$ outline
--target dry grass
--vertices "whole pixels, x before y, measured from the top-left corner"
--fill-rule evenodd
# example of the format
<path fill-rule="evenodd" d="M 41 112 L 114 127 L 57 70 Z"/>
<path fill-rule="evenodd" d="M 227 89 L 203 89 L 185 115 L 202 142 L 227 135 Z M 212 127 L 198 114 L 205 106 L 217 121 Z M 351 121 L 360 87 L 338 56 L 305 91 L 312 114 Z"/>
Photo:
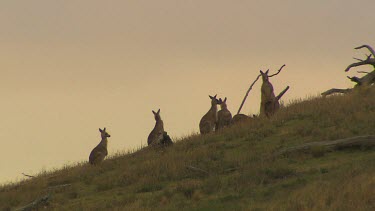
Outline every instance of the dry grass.
<path fill-rule="evenodd" d="M 15 184 L 9 184 L 0 188 L 0 210 L 10 210 L 29 203 L 39 197 L 52 193 L 52 198 L 48 207 L 49 210 L 164 210 L 299 210 L 375 210 L 375 164 L 375 151 L 371 149 L 358 149 L 330 152 L 324 152 L 320 149 L 315 149 L 310 153 L 276 158 L 272 155 L 280 148 L 308 142 L 330 140 L 359 135 L 374 135 L 375 119 L 375 90 L 374 88 L 344 96 L 335 96 L 324 99 L 319 97 L 296 101 L 285 107 L 272 119 L 260 119 L 231 127 L 216 134 L 202 136 L 194 135 L 181 139 L 173 146 L 167 149 L 157 148 L 146 148 L 130 153 L 113 157 L 104 161 L 102 165 L 94 167 L 84 163 L 51 172 L 43 172 L 38 177 Z M 192 166 L 204 171 L 191 170 L 187 166 Z M 73 184 L 70 186 L 58 188 L 63 184 Z"/>

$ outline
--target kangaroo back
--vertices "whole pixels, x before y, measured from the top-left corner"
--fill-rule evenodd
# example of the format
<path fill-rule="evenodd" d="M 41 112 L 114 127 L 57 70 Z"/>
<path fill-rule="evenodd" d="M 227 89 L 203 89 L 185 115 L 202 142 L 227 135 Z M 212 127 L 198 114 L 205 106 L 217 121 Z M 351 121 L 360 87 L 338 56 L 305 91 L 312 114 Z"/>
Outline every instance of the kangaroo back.
<path fill-rule="evenodd" d="M 162 120 L 160 116 L 160 109 L 156 112 L 152 111 L 154 115 L 155 121 L 156 121 L 155 125 L 153 129 L 150 133 L 147 140 L 148 145 L 151 145 L 158 144 L 162 141 L 163 137 L 164 129 L 164 125 Z"/>

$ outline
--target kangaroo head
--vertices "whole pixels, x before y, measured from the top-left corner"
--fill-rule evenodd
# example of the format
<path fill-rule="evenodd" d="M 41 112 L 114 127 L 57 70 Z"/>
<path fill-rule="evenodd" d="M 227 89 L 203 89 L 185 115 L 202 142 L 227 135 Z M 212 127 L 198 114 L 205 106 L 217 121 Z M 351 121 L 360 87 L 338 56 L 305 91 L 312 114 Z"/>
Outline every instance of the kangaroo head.
<path fill-rule="evenodd" d="M 104 140 L 104 138 L 110 137 L 110 135 L 107 131 L 106 133 L 106 129 L 105 126 L 103 130 L 99 128 L 100 134 L 101 132 L 101 136 Z"/>
<path fill-rule="evenodd" d="M 260 75 L 261 73 L 263 82 L 268 82 L 269 79 L 268 74 L 269 70 L 265 71 L 267 72 L 262 72 L 260 69 Z"/>
<path fill-rule="evenodd" d="M 213 106 L 217 106 L 215 105 L 220 104 L 220 101 L 215 97 L 218 95 L 213 96 L 213 97 L 209 95 L 209 96 L 211 100 L 211 105 Z"/>
<path fill-rule="evenodd" d="M 160 110 L 159 108 L 157 112 L 156 112 L 152 110 L 152 111 L 154 115 L 155 120 L 157 121 L 161 120 L 160 114 Z"/>
<path fill-rule="evenodd" d="M 219 102 L 221 109 L 226 109 L 227 107 L 226 101 L 227 99 L 225 96 L 224 102 L 220 97 Z"/>

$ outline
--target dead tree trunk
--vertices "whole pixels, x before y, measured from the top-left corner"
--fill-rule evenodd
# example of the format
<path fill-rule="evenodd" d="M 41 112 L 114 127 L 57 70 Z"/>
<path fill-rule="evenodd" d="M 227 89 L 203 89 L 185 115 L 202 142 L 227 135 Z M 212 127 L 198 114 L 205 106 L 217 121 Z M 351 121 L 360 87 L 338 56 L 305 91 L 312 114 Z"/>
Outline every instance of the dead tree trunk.
<path fill-rule="evenodd" d="M 360 61 L 349 65 L 345 70 L 345 72 L 348 72 L 352 68 L 361 66 L 365 65 L 369 65 L 373 66 L 374 70 L 370 72 L 365 72 L 361 71 L 360 73 L 366 73 L 366 75 L 362 77 L 355 77 L 357 76 L 352 77 L 348 77 L 351 81 L 356 83 L 356 84 L 353 88 L 345 89 L 340 89 L 334 88 L 326 91 L 322 93 L 323 96 L 327 96 L 331 94 L 338 93 L 347 93 L 352 91 L 352 90 L 360 87 L 369 86 L 373 85 L 375 82 L 375 52 L 370 45 L 363 45 L 356 48 L 355 49 L 359 50 L 357 49 L 367 48 L 370 52 L 370 53 L 365 60 L 361 59 L 353 58 Z"/>

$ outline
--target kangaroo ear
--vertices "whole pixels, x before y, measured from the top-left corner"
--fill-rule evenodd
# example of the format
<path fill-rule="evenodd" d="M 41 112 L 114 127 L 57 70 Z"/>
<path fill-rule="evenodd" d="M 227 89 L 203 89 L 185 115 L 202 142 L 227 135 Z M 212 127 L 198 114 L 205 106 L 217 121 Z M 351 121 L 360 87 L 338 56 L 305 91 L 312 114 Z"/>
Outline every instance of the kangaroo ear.
<path fill-rule="evenodd" d="M 261 69 L 260 72 L 262 75 L 264 74 Z"/>
<path fill-rule="evenodd" d="M 268 75 L 269 69 L 265 72 L 266 75 L 267 73 Z"/>
<path fill-rule="evenodd" d="M 159 114 L 160 113 L 160 109 L 158 109 L 157 114 Z"/>
<path fill-rule="evenodd" d="M 213 99 L 213 97 L 209 95 L 209 98 L 212 99 Z"/>
<path fill-rule="evenodd" d="M 103 132 L 100 128 L 99 127 L 99 131 L 102 132 Z"/>
<path fill-rule="evenodd" d="M 213 97 L 216 99 L 217 95 L 217 94 Z"/>
<path fill-rule="evenodd" d="M 156 112 L 152 110 L 152 112 L 155 116 L 156 114 Z"/>
<path fill-rule="evenodd" d="M 106 128 L 104 127 L 103 131 L 106 131 Z"/>
<path fill-rule="evenodd" d="M 227 97 L 225 97 L 224 102 L 225 103 L 227 99 Z"/>

